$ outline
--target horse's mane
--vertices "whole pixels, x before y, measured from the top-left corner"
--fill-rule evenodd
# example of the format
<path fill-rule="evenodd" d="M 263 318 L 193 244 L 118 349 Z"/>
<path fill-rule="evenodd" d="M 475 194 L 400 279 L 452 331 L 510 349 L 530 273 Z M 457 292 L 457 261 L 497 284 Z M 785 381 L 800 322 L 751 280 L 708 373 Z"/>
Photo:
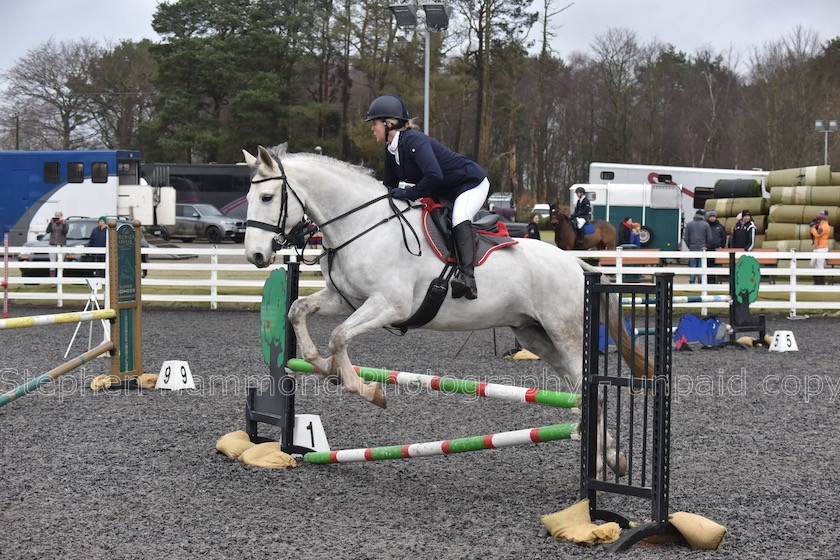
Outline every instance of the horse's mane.
<path fill-rule="evenodd" d="M 268 150 L 273 159 L 279 162 L 282 156 L 282 160 L 295 159 L 316 159 L 319 165 L 328 165 L 339 168 L 338 171 L 346 171 L 368 176 L 374 178 L 374 170 L 359 164 L 354 164 L 347 162 L 328 156 L 307 152 L 290 153 L 286 151 L 287 143 L 283 143 Z"/>

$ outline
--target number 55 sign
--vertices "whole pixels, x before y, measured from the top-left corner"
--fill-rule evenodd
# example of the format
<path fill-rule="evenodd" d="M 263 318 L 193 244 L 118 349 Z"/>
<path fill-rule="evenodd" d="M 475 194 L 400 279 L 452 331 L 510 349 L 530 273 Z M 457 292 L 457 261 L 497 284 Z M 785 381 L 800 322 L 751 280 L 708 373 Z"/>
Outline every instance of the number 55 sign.
<path fill-rule="evenodd" d="M 771 351 L 785 352 L 792 351 L 799 351 L 793 334 L 791 331 L 775 331 L 774 333 L 772 342 L 769 349 Z"/>

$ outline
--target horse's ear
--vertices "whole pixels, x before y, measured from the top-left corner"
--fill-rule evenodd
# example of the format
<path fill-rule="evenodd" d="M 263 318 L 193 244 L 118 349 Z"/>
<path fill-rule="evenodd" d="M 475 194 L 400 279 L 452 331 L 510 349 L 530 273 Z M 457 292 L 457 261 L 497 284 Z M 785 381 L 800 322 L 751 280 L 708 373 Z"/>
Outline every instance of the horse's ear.
<path fill-rule="evenodd" d="M 276 162 L 267 149 L 262 146 L 258 146 L 258 154 L 259 162 L 264 165 L 278 172 L 279 168 Z"/>
<path fill-rule="evenodd" d="M 242 150 L 246 164 L 250 167 L 255 167 L 257 161 L 255 157 L 246 150 Z"/>

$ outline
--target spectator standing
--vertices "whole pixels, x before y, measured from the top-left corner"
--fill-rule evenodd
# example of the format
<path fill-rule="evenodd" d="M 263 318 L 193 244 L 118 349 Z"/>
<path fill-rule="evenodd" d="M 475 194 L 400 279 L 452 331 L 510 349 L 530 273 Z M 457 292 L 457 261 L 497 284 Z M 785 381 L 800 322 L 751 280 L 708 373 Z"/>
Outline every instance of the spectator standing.
<path fill-rule="evenodd" d="M 631 236 L 633 224 L 631 217 L 627 216 L 619 225 L 617 233 L 617 244 L 618 246 L 631 244 Z"/>
<path fill-rule="evenodd" d="M 637 248 L 641 248 L 641 225 L 637 222 L 633 222 L 632 224 L 630 236 L 630 243 L 636 246 Z"/>
<path fill-rule="evenodd" d="M 691 222 L 685 226 L 684 240 L 690 251 L 701 251 L 708 248 L 712 242 L 712 232 L 710 226 L 701 210 L 698 210 Z M 693 268 L 702 266 L 702 258 L 689 258 L 689 266 Z M 701 279 L 699 274 L 689 274 L 690 283 L 700 283 Z"/>
<path fill-rule="evenodd" d="M 97 225 L 91 233 L 88 244 L 89 247 L 106 247 L 107 241 L 107 220 L 105 216 L 100 216 Z M 105 254 L 100 255 L 93 255 L 92 261 L 96 262 L 105 262 Z M 104 271 L 97 270 L 95 274 L 104 276 Z"/>
<path fill-rule="evenodd" d="M 100 216 L 98 220 L 97 226 L 91 233 L 88 244 L 89 247 L 106 247 L 107 231 L 106 232 L 107 224 L 106 216 Z"/>
<path fill-rule="evenodd" d="M 707 250 L 712 251 L 721 248 L 725 248 L 727 245 L 727 234 L 724 226 L 718 221 L 716 212 L 715 210 L 711 210 L 707 213 L 706 218 L 710 226 L 712 234 L 712 241 Z M 716 258 L 709 258 L 707 261 L 707 267 L 717 267 Z M 713 280 L 717 281 L 717 276 L 713 276 Z"/>
<path fill-rule="evenodd" d="M 539 228 L 540 216 L 537 214 L 532 214 L 526 229 L 527 229 L 527 238 L 539 240 L 541 239 Z"/>
<path fill-rule="evenodd" d="M 828 210 L 822 210 L 811 224 L 810 233 L 813 239 L 814 249 L 815 253 L 821 253 L 828 252 L 828 244 L 830 227 L 827 221 L 828 217 Z M 811 266 L 816 269 L 823 270 L 825 265 L 826 259 L 823 257 L 816 257 L 811 260 Z M 814 276 L 814 285 L 825 285 L 825 276 Z"/>
<path fill-rule="evenodd" d="M 53 218 L 49 221 L 45 232 L 49 235 L 49 245 L 52 247 L 60 247 L 66 245 L 66 238 L 68 230 L 68 226 L 66 222 L 63 218 L 63 213 L 60 211 L 56 211 Z M 56 253 L 50 255 L 50 262 L 57 262 L 60 256 Z M 50 277 L 56 277 L 56 269 L 50 269 Z"/>
<path fill-rule="evenodd" d="M 730 239 L 730 244 L 731 248 L 742 249 L 749 251 L 754 248 L 756 227 L 754 222 L 751 217 L 749 210 L 745 210 L 739 215 L 740 219 L 733 229 L 732 235 Z"/>

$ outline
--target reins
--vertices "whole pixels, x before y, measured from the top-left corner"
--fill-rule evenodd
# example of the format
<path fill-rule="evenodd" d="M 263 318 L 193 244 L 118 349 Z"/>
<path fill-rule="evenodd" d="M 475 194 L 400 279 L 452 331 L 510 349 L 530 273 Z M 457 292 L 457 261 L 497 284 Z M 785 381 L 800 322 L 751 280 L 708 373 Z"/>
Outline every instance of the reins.
<path fill-rule="evenodd" d="M 309 265 L 316 264 L 325 254 L 327 258 L 328 276 L 333 286 L 342 298 L 355 310 L 357 309 L 341 291 L 332 279 L 332 264 L 336 255 L 340 249 L 344 248 L 368 233 L 396 218 L 400 221 L 401 231 L 405 248 L 410 255 L 420 257 L 422 253 L 420 238 L 413 227 L 405 216 L 408 211 L 422 206 L 408 203 L 405 209 L 399 209 L 390 193 L 386 193 L 349 210 L 318 225 L 322 229 L 327 226 L 351 215 L 380 201 L 387 199 L 393 213 L 337 246 L 332 248 L 324 247 L 324 252 L 309 263 L 303 256 L 303 249 L 298 249 L 295 245 L 295 252 L 302 263 Z M 272 249 L 290 246 L 293 239 L 304 225 L 298 222 L 286 235 L 285 230 L 288 217 L 288 195 L 290 191 L 300 205 L 305 215 L 306 206 L 289 183 L 282 164 L 279 160 L 275 160 L 280 168 L 280 175 L 251 181 L 252 185 L 274 180 L 282 181 L 281 202 L 281 211 L 276 224 L 272 224 L 256 220 L 246 220 L 246 227 L 253 227 L 277 234 L 272 243 Z M 409 245 L 408 237 L 405 230 L 407 226 L 411 232 L 417 245 L 417 253 L 413 252 Z"/>

